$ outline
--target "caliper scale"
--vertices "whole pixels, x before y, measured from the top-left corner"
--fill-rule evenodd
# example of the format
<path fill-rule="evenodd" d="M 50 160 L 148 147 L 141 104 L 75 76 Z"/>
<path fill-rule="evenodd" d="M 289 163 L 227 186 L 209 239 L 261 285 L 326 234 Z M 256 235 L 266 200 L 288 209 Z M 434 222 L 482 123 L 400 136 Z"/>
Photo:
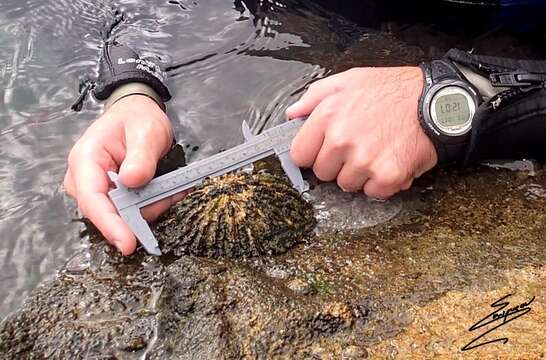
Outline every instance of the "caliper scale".
<path fill-rule="evenodd" d="M 243 121 L 242 127 L 245 143 L 234 147 L 205 159 L 194 162 L 184 167 L 153 179 L 147 185 L 137 188 L 127 188 L 118 179 L 118 174 L 114 172 L 108 172 L 109 177 L 116 187 L 108 193 L 118 212 L 147 252 L 154 255 L 162 255 L 159 246 L 147 222 L 142 216 L 140 209 L 168 197 L 201 184 L 206 178 L 219 176 L 246 166 L 272 155 L 276 155 L 279 159 L 283 169 L 295 189 L 301 193 L 308 189 L 300 170 L 290 159 L 289 152 L 292 141 L 304 122 L 305 118 L 298 118 L 266 130 L 258 135 L 253 135 L 247 123 Z"/>

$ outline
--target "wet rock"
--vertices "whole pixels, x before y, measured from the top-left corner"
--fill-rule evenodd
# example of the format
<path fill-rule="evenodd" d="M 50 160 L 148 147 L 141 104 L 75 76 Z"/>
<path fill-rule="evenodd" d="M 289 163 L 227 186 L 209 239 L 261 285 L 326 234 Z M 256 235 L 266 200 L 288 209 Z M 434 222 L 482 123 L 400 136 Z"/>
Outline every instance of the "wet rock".
<path fill-rule="evenodd" d="M 375 226 L 386 222 L 398 215 L 403 207 L 403 202 L 400 196 L 385 201 L 381 201 L 368 198 L 361 193 L 350 193 L 341 191 L 337 185 L 333 183 L 323 183 L 314 187 L 307 196 L 314 205 L 318 222 L 318 228 L 320 232 L 330 231 L 338 229 L 349 230 L 357 230 Z"/>
<path fill-rule="evenodd" d="M 395 359 L 397 354 L 402 358 L 411 353 L 414 358 L 424 359 L 433 358 L 453 358 L 457 356 L 475 359 L 503 359 L 508 358 L 541 359 L 546 352 L 546 335 L 544 331 L 546 307 L 544 301 L 546 297 L 546 268 L 542 266 L 537 268 L 530 267 L 506 272 L 506 284 L 488 292 L 451 291 L 439 298 L 423 306 L 412 306 L 413 321 L 404 331 L 388 341 L 382 342 L 369 349 L 372 358 L 383 357 L 385 353 L 393 353 Z M 470 332 L 468 328 L 495 310 L 490 304 L 510 294 L 513 294 L 504 300 L 509 303 L 509 308 L 534 300 L 529 306 L 530 311 L 504 325 L 499 321 Z M 474 345 L 497 339 L 508 338 L 508 343 L 497 342 L 482 346 L 463 352 L 463 347 L 498 324 L 500 327 L 478 340 Z M 503 311 L 497 308 L 499 315 Z"/>
<path fill-rule="evenodd" d="M 90 257 L 89 253 L 84 252 L 80 252 L 70 258 L 65 267 L 65 272 L 72 274 L 78 274 L 83 272 L 89 268 L 90 264 Z"/>
<path fill-rule="evenodd" d="M 538 172 L 543 168 L 542 164 L 536 161 L 530 160 L 522 160 L 504 161 L 499 160 L 486 162 L 483 165 L 491 167 L 495 169 L 505 169 L 513 171 L 518 173 L 518 176 L 524 177 L 527 176 L 536 176 Z"/>
<path fill-rule="evenodd" d="M 543 187 L 545 186 L 538 184 L 533 183 L 529 184 L 525 184 L 525 185 L 520 187 L 525 193 L 526 197 L 532 200 L 536 200 L 540 198 L 546 198 L 546 187 Z"/>
<path fill-rule="evenodd" d="M 311 358 L 314 360 L 334 360 L 335 358 L 331 349 L 324 347 L 319 346 L 314 348 L 313 347 Z"/>
<path fill-rule="evenodd" d="M 74 273 L 70 268 L 63 270 L 59 277 L 38 287 L 18 312 L 8 317 L 0 326 L 0 359 L 27 358 L 66 358 L 101 357 L 105 356 L 116 357 L 125 352 L 138 352 L 152 344 L 155 321 L 154 299 L 160 294 L 160 289 L 164 282 L 164 273 L 162 267 L 141 265 L 137 262 L 125 265 L 120 261 L 116 267 L 98 266 L 94 272 L 89 268 Z M 110 260 L 110 264 L 116 261 L 114 255 Z"/>
<path fill-rule="evenodd" d="M 323 333 L 334 332 L 341 328 L 350 328 L 354 322 L 354 314 L 350 307 L 346 304 L 338 302 L 334 302 L 332 303 L 328 303 L 322 308 L 320 312 L 315 315 L 313 322 L 315 330 Z"/>
<path fill-rule="evenodd" d="M 249 259 L 223 259 L 186 256 L 149 257 L 141 252 L 129 258 L 121 256 L 100 238 L 94 239 L 88 253 L 73 258 L 88 261 L 85 267 L 74 266 L 76 259 L 54 279 L 39 286 L 18 310 L 0 323 L 0 359 L 27 358 L 117 358 L 144 357 L 148 359 L 228 359 L 251 358 L 329 359 L 377 357 L 404 358 L 411 354 L 418 358 L 451 358 L 459 356 L 461 347 L 478 335 L 468 332 L 469 327 L 492 311 L 491 304 L 505 295 L 513 293 L 513 306 L 536 297 L 529 313 L 503 327 L 496 336 L 508 336 L 508 345 L 496 344 L 477 349 L 475 357 L 486 358 L 540 358 L 544 352 L 544 303 L 546 284 L 546 236 L 546 197 L 529 198 L 525 190 L 533 184 L 546 185 L 546 175 L 542 172 L 531 178 L 521 178 L 511 172 L 479 168 L 466 172 L 441 172 L 430 178 L 424 177 L 404 199 L 404 207 L 394 219 L 374 227 L 322 235 L 283 254 Z M 305 279 L 316 292 L 304 296 L 290 289 L 288 279 Z M 432 184 L 435 190 L 421 192 Z M 276 277 L 274 269 L 283 271 Z"/>
<path fill-rule="evenodd" d="M 0 326 L 0 359 L 31 355 L 36 357 L 69 358 L 83 358 L 97 356 L 117 358 L 132 354 L 154 359 L 238 358 L 242 356 L 254 358 L 281 356 L 301 358 L 311 345 L 325 337 L 335 337 L 350 329 L 354 322 L 350 307 L 344 303 L 306 301 L 285 293 L 283 284 L 275 285 L 268 278 L 250 269 L 232 264 L 228 267 L 203 258 L 183 257 L 167 265 L 160 263 L 149 264 L 145 255 L 140 254 L 130 260 L 118 257 L 115 272 L 101 270 L 109 266 L 98 266 L 76 275 L 64 275 L 38 288 L 20 310 L 6 319 Z M 106 244 L 98 243 L 92 248 L 108 248 Z M 104 250 L 97 250 L 94 254 L 103 254 Z"/>
<path fill-rule="evenodd" d="M 157 177 L 182 167 L 186 166 L 186 155 L 183 147 L 179 144 L 173 144 L 171 148 L 165 156 L 160 159 L 157 165 L 156 172 L 154 177 Z"/>

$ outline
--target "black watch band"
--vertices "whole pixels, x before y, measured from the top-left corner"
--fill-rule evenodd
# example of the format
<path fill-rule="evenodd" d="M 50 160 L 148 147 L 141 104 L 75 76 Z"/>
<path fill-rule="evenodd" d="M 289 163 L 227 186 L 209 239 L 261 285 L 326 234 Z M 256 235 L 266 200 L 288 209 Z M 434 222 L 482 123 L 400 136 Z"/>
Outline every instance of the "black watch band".
<path fill-rule="evenodd" d="M 430 114 L 433 100 L 435 93 L 439 92 L 442 88 L 451 87 L 459 87 L 469 91 L 475 103 L 475 110 L 481 101 L 478 91 L 468 82 L 454 64 L 446 60 L 432 60 L 434 61 L 421 63 L 420 66 L 423 71 L 424 81 L 423 93 L 420 98 L 418 115 L 420 123 L 425 132 L 432 142 L 436 150 L 439 164 L 444 165 L 462 163 L 468 145 L 470 140 L 470 126 L 464 133 L 458 134 L 447 134 L 441 130 L 438 126 L 431 118 Z"/>

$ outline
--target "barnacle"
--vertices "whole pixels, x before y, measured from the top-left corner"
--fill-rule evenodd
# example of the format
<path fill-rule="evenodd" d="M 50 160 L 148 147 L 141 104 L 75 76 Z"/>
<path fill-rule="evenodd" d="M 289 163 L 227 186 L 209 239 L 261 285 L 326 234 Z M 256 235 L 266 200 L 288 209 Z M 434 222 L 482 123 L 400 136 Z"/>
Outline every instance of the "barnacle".
<path fill-rule="evenodd" d="M 172 253 L 178 256 L 186 254 L 211 257 L 233 257 L 281 254 L 302 240 L 316 226 L 312 205 L 306 202 L 296 190 L 283 178 L 265 172 L 251 173 L 241 171 L 206 180 L 163 216 L 153 230 L 164 253 Z"/>

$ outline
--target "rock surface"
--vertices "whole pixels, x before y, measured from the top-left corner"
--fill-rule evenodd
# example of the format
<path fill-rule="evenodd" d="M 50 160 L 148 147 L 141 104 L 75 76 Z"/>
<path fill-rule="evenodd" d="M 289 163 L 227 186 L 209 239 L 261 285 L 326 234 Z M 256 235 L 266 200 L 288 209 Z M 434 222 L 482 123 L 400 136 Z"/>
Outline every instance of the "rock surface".
<path fill-rule="evenodd" d="M 90 248 L 70 261 L 57 278 L 41 285 L 18 311 L 6 318 L 0 325 L 0 358 L 97 358 L 198 359 L 258 359 L 281 358 L 299 359 L 424 358 L 542 358 L 546 352 L 545 316 L 546 292 L 546 198 L 535 189 L 546 187 L 546 175 L 542 169 L 531 173 L 479 168 L 460 173 L 436 173 L 421 180 L 412 191 L 402 196 L 403 207 L 398 215 L 385 224 L 345 232 L 341 229 L 323 233 L 311 242 L 301 244 L 281 255 L 234 259 L 213 259 L 191 256 L 152 258 L 141 253 L 129 258 L 122 258 L 100 239 L 92 239 Z M 493 325 L 471 332 L 468 328 L 493 311 L 491 304 L 508 294 L 511 308 L 536 297 L 530 305 L 531 311 L 490 333 L 486 339 L 509 338 L 508 344 L 497 342 L 464 352 L 460 349 Z M 298 291 L 307 283 L 311 291 Z"/>

